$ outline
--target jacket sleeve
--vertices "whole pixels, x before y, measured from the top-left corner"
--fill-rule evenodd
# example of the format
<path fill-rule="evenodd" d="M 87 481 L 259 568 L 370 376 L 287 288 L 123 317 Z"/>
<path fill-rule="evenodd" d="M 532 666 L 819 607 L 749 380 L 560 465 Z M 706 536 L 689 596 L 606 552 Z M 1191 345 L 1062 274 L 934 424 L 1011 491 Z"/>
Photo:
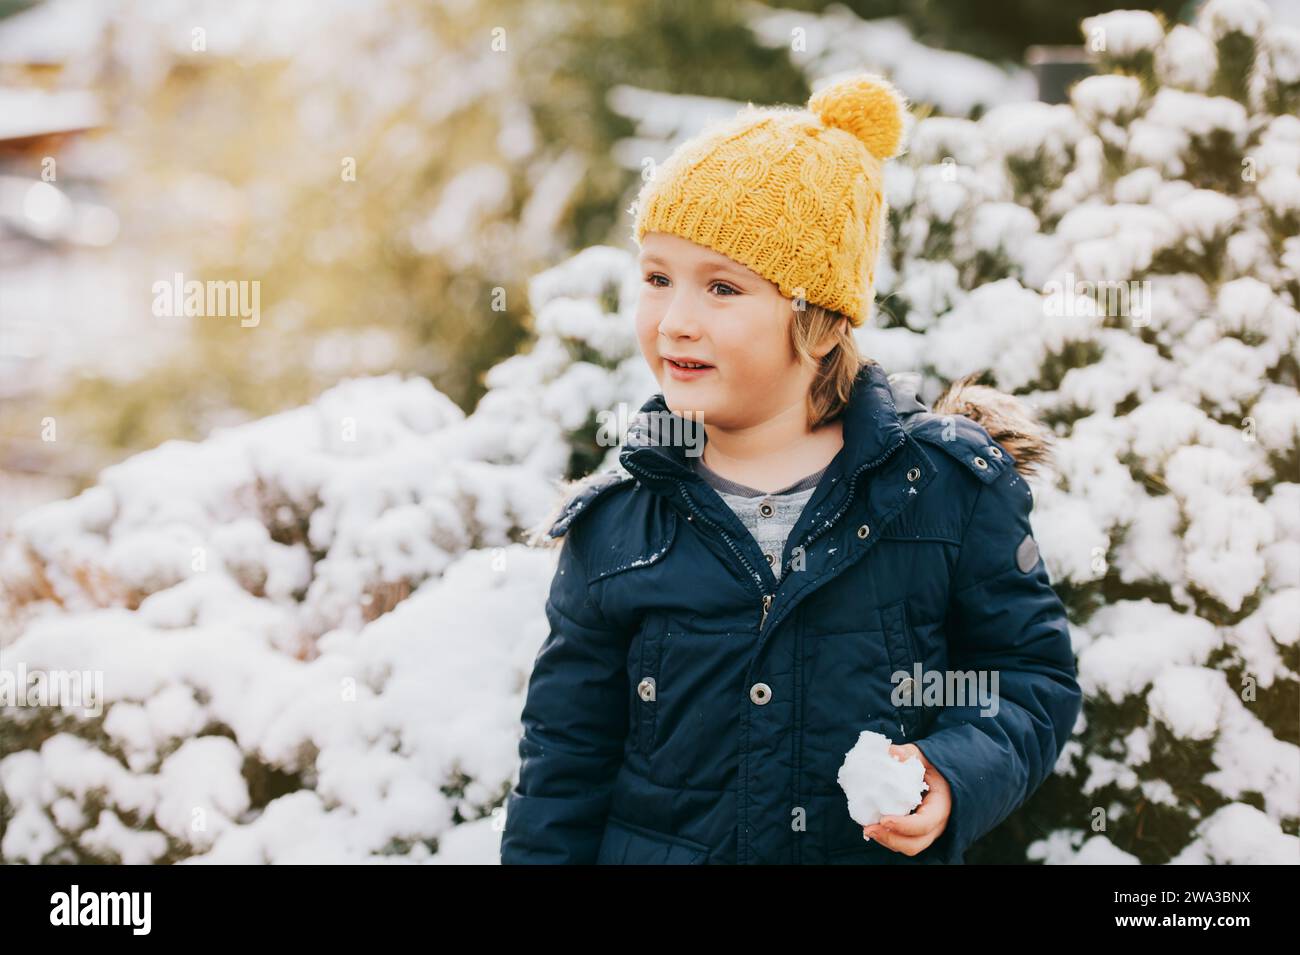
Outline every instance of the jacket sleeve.
<path fill-rule="evenodd" d="M 1050 584 L 1049 576 L 1033 542 L 1029 516 L 1033 501 L 1028 484 L 1010 467 L 996 481 L 981 486 L 963 538 L 951 588 L 948 621 L 950 669 L 997 672 L 996 713 L 978 705 L 941 707 L 925 737 L 915 743 L 951 786 L 953 805 L 944 833 L 922 853 L 931 862 L 962 863 L 967 848 L 1017 809 L 1052 772 L 1058 756 L 1071 734 L 1082 703 L 1065 610 Z"/>
<path fill-rule="evenodd" d="M 595 862 L 609 809 L 614 779 L 622 763 L 628 720 L 627 638 L 621 631 L 608 625 L 590 596 L 578 533 L 584 528 L 576 524 L 564 538 L 545 608 L 550 630 L 534 661 L 522 715 L 523 733 L 519 745 L 520 766 L 518 782 L 508 795 L 500 851 L 502 864 L 553 863 L 587 864 Z"/>

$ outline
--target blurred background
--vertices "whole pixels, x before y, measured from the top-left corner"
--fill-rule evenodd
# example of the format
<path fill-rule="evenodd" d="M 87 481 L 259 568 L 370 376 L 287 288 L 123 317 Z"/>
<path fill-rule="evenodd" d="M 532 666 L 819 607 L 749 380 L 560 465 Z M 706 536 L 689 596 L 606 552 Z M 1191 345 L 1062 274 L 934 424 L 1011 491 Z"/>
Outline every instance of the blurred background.
<path fill-rule="evenodd" d="M 1063 98 L 1064 80 L 1088 68 L 1078 44 L 1080 19 L 1108 8 L 1104 0 L 971 4 L 956 0 L 867 0 L 829 5 L 797 0 L 776 6 L 715 0 L 641 2 L 321 0 L 147 2 L 143 0 L 2 0 L 0 18 L 0 523 L 37 502 L 84 489 L 101 467 L 170 438 L 200 438 L 214 428 L 300 405 L 344 377 L 398 369 L 425 376 L 468 413 L 484 391 L 483 372 L 521 347 L 531 332 L 522 288 L 530 276 L 591 244 L 629 245 L 627 208 L 647 159 L 662 159 L 678 140 L 741 102 L 801 103 L 810 93 L 810 75 L 852 64 L 886 71 L 925 112 L 974 118 L 999 102 Z M 152 314 L 153 283 L 179 274 L 186 280 L 260 281 L 260 323 Z M 1173 22 L 1195 14 L 1192 0 L 1130 4 L 1158 10 Z M 790 41 L 784 12 L 804 14 L 804 48 Z M 58 421 L 58 441 L 42 425 Z"/>

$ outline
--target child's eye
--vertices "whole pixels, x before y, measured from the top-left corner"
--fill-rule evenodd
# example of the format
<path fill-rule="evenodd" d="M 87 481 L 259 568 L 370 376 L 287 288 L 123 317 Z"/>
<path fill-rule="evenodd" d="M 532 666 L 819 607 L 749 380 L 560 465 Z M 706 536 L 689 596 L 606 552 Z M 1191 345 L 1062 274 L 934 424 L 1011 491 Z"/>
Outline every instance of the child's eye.
<path fill-rule="evenodd" d="M 662 273 L 647 273 L 644 278 L 645 282 L 653 287 L 658 288 L 666 287 L 669 281 Z M 717 287 L 725 290 L 724 297 L 741 294 L 739 290 L 720 280 L 718 280 L 710 284 L 709 289 Z"/>

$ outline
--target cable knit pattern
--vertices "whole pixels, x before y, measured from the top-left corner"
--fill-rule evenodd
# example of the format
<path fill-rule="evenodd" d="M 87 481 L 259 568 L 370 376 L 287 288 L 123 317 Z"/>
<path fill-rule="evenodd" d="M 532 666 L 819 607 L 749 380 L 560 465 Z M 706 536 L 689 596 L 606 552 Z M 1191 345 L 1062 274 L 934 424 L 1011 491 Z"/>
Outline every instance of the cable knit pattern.
<path fill-rule="evenodd" d="M 873 74 L 858 74 L 814 92 L 807 109 L 744 107 L 734 118 L 682 144 L 644 185 L 637 200 L 634 234 L 638 247 L 648 232 L 663 232 L 683 237 L 732 258 L 776 284 L 784 296 L 842 312 L 859 326 L 867 319 L 887 212 L 883 191 L 883 162 L 899 152 L 907 102 L 889 82 Z"/>

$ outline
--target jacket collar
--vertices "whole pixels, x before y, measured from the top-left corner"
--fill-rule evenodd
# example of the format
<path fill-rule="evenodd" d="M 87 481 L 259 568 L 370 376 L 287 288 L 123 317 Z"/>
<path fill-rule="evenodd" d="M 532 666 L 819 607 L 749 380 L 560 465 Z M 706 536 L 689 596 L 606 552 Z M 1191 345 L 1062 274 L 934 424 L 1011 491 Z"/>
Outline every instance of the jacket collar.
<path fill-rule="evenodd" d="M 809 505 L 813 507 L 833 487 L 843 487 L 842 480 L 890 455 L 904 440 L 904 430 L 887 375 L 879 363 L 866 362 L 855 378 L 848 403 L 843 413 L 843 446 L 829 465 Z M 685 419 L 669 410 L 661 391 L 646 401 L 632 421 L 619 459 L 624 468 L 654 488 L 670 486 L 679 480 L 701 480 L 688 459 L 687 446 L 703 448 L 704 432 L 699 422 Z"/>

